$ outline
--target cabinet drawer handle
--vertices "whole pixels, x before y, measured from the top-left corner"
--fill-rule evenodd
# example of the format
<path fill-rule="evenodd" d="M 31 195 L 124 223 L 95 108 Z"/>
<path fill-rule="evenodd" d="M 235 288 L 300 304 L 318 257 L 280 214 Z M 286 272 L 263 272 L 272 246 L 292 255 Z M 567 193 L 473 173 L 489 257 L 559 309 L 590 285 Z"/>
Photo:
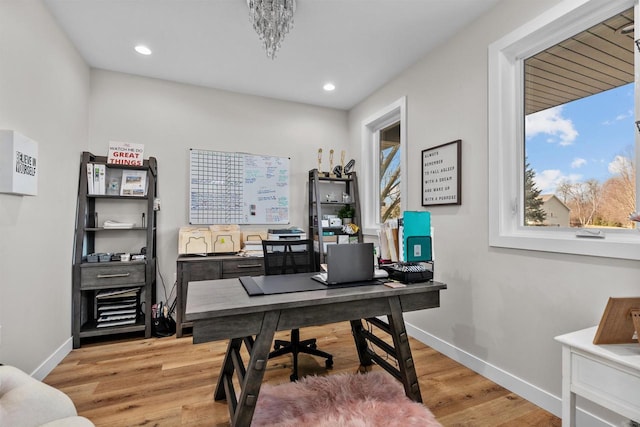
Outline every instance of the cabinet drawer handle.
<path fill-rule="evenodd" d="M 262 267 L 262 265 L 260 264 L 248 264 L 240 265 L 240 264 L 236 266 L 239 268 L 253 268 Z"/>
<path fill-rule="evenodd" d="M 113 278 L 126 277 L 130 276 L 130 273 L 120 273 L 118 274 L 98 274 L 97 278 L 101 279 L 102 278 Z"/>

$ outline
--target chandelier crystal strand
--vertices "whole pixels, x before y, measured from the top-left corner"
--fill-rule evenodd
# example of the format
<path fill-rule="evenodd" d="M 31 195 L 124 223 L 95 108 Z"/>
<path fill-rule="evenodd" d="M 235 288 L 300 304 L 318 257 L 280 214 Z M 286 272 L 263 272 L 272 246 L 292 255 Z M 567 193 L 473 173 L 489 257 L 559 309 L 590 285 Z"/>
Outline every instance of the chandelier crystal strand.
<path fill-rule="evenodd" d="M 296 7 L 296 0 L 247 0 L 247 4 L 250 10 L 249 14 L 252 25 L 263 43 L 266 53 L 269 58 L 274 59 L 286 34 L 293 28 L 293 17 Z"/>

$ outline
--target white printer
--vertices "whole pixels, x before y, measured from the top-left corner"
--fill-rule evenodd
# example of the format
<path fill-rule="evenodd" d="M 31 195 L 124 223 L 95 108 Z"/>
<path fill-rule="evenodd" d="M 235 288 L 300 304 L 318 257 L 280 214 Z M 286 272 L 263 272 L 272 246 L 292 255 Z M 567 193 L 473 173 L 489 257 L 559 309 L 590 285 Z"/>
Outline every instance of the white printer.
<path fill-rule="evenodd" d="M 307 238 L 307 234 L 297 227 L 281 229 L 268 229 L 267 239 L 271 241 L 284 241 L 299 240 L 303 240 Z M 283 250 L 283 247 L 279 247 L 275 246 L 274 251 Z M 305 250 L 301 246 L 300 248 L 295 250 Z"/>

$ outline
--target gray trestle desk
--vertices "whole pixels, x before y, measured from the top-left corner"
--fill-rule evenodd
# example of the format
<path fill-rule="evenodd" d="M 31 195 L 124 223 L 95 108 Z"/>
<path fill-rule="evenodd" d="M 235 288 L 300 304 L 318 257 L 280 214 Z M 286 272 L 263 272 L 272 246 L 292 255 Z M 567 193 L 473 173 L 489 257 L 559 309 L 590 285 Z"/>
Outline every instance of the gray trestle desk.
<path fill-rule="evenodd" d="M 212 281 L 189 281 L 186 302 L 185 318 L 193 324 L 193 343 L 199 343 L 227 339 L 229 343 L 214 395 L 215 401 L 227 400 L 232 427 L 250 426 L 275 332 L 344 321 L 350 321 L 361 368 L 369 366 L 375 362 L 402 382 L 407 396 L 418 403 L 422 401 L 419 385 L 403 317 L 404 312 L 440 307 L 440 291 L 446 289 L 446 285 L 438 282 L 417 283 L 394 289 L 381 285 L 372 285 L 255 296 L 249 297 L 238 278 Z M 388 333 L 393 338 L 393 346 L 363 328 L 362 319 L 366 319 L 376 325 L 378 330 Z M 369 343 L 375 344 L 397 360 L 397 368 L 367 348 Z M 250 357 L 247 366 L 242 359 L 240 349 L 243 343 L 247 346 Z M 296 275 L 302 281 L 308 281 L 313 273 L 301 273 Z M 238 379 L 241 391 L 238 397 L 233 381 L 234 374 Z M 375 317 L 387 315 L 388 322 L 381 321 Z M 278 276 L 263 276 L 269 280 L 278 280 Z M 293 275 L 287 275 L 289 280 Z"/>

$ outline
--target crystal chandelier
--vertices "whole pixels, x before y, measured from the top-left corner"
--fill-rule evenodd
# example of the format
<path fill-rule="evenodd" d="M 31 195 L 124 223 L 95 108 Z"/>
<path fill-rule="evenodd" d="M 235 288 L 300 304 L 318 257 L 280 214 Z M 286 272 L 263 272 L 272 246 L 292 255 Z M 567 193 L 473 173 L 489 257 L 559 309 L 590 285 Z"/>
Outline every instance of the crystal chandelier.
<path fill-rule="evenodd" d="M 277 52 L 285 36 L 293 26 L 293 16 L 296 6 L 296 0 L 247 0 L 247 4 L 250 10 L 249 14 L 252 25 L 262 41 L 268 57 L 274 59 Z"/>

